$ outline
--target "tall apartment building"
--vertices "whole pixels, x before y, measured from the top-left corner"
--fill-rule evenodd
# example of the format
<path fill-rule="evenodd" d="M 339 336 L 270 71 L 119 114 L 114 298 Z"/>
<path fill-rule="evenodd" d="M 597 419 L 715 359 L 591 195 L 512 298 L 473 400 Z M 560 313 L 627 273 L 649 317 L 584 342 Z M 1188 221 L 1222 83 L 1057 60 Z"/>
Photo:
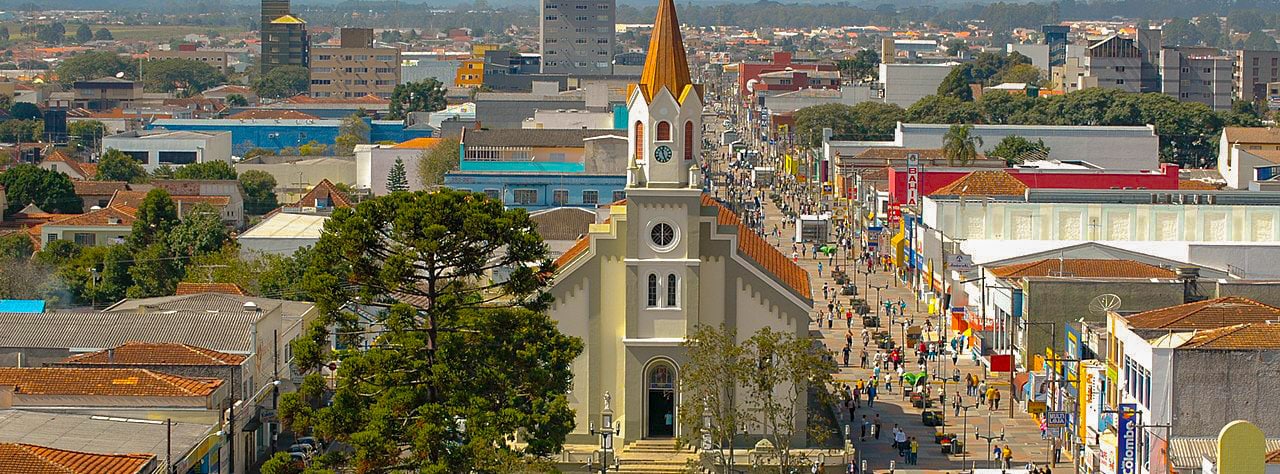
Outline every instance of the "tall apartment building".
<path fill-rule="evenodd" d="M 1235 98 L 1246 101 L 1256 101 L 1267 97 L 1267 83 L 1280 82 L 1280 51 L 1255 51 L 1241 50 L 1235 52 L 1235 61 L 1233 77 Z"/>
<path fill-rule="evenodd" d="M 541 0 L 540 41 L 543 73 L 560 73 L 578 75 L 612 75 L 612 59 L 614 54 L 616 13 L 616 0 Z"/>
<path fill-rule="evenodd" d="M 1142 83 L 1142 68 L 1143 58 L 1133 39 L 1113 35 L 1088 47 L 1079 61 L 1080 74 L 1073 78 L 1069 72 L 1074 70 L 1072 63 L 1077 58 L 1068 58 L 1066 81 L 1074 79 L 1074 83 L 1068 86 L 1068 91 L 1092 87 L 1112 88 L 1128 92 L 1140 92 Z"/>
<path fill-rule="evenodd" d="M 389 99 L 401 77 L 401 61 L 399 48 L 375 47 L 373 29 L 365 28 L 343 28 L 340 32 L 340 42 L 338 47 L 317 47 L 310 51 L 310 68 L 311 72 L 310 95 L 315 98 L 351 98 L 372 95 Z"/>
<path fill-rule="evenodd" d="M 1163 48 L 1159 60 L 1162 90 L 1165 94 L 1173 96 L 1184 102 L 1197 102 L 1206 104 L 1215 110 L 1230 110 L 1233 97 L 1232 58 L 1213 48 Z"/>
<path fill-rule="evenodd" d="M 278 66 L 287 65 L 308 66 L 309 38 L 307 34 L 305 21 L 291 14 L 289 0 L 262 0 L 260 33 L 261 41 L 261 72 L 265 73 Z"/>
<path fill-rule="evenodd" d="M 152 59 L 184 59 L 198 61 L 205 63 L 217 70 L 220 73 L 226 74 L 228 71 L 230 57 L 230 53 L 226 51 L 202 50 L 197 49 L 195 45 L 180 45 L 179 49 L 166 51 L 162 50 L 149 51 L 148 56 Z"/>

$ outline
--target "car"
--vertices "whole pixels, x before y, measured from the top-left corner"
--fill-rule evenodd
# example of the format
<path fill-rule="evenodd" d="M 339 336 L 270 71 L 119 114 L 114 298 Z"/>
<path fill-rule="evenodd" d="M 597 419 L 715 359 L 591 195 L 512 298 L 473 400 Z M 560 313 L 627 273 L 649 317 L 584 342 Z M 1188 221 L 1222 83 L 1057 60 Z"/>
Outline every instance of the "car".
<path fill-rule="evenodd" d="M 296 453 L 301 454 L 305 457 L 309 457 L 315 453 L 315 448 L 308 444 L 294 444 L 289 447 L 287 451 L 291 453 Z"/>
<path fill-rule="evenodd" d="M 296 439 L 296 444 L 305 444 L 311 446 L 314 451 L 321 451 L 323 447 L 323 443 L 314 437 L 308 436 L 306 437 L 301 437 Z"/>

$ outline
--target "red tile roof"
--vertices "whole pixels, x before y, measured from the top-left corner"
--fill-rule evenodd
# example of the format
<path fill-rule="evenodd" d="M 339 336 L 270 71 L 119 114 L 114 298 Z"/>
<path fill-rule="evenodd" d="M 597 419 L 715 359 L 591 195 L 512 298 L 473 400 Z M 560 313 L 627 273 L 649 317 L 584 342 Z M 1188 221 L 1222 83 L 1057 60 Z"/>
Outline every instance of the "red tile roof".
<path fill-rule="evenodd" d="M 971 172 L 947 185 L 934 191 L 931 195 L 956 196 L 1022 196 L 1028 188 L 1026 184 L 1012 176 L 1004 170 L 984 170 Z"/>
<path fill-rule="evenodd" d="M 554 262 L 555 268 L 560 268 L 572 260 L 579 255 L 585 252 L 590 246 L 590 239 L 589 235 L 584 235 L 577 240 L 573 246 L 572 246 L 557 258 Z"/>
<path fill-rule="evenodd" d="M 183 195 L 171 194 L 170 197 L 175 203 L 192 204 L 204 203 L 216 207 L 224 207 L 230 204 L 230 196 L 215 196 Z M 145 199 L 147 192 L 127 190 L 122 190 L 115 193 L 110 201 L 110 205 L 115 206 L 119 205 L 134 208 L 140 207 Z"/>
<path fill-rule="evenodd" d="M 1179 182 L 1178 190 L 1197 190 L 1212 191 L 1221 189 L 1220 186 L 1202 181 L 1182 179 Z"/>
<path fill-rule="evenodd" d="M 353 206 L 349 198 L 327 179 L 323 179 L 293 205 L 296 207 L 310 207 L 315 205 L 316 199 L 326 197 L 327 196 L 333 208 L 349 208 Z"/>
<path fill-rule="evenodd" d="M 175 295 L 187 295 L 205 293 L 216 293 L 241 296 L 246 296 L 246 292 L 238 284 L 232 283 L 207 283 L 185 282 L 178 283 Z"/>
<path fill-rule="evenodd" d="M 378 105 L 390 103 L 389 99 L 384 99 L 373 94 L 352 98 L 341 98 L 337 97 L 329 98 L 313 98 L 304 93 L 282 100 L 281 103 L 294 104 L 376 104 Z"/>
<path fill-rule="evenodd" d="M 77 173 L 88 179 L 92 179 L 96 174 L 96 165 L 86 167 L 87 164 L 79 161 L 69 156 L 60 150 L 55 150 L 41 159 L 42 163 L 47 162 L 54 162 L 63 163 Z"/>
<path fill-rule="evenodd" d="M 245 355 L 230 354 L 186 344 L 170 343 L 128 342 L 113 348 L 90 353 L 80 354 L 66 358 L 61 362 L 71 364 L 96 365 L 163 365 L 204 366 L 215 365 L 238 366 L 246 359 Z"/>
<path fill-rule="evenodd" d="M 1242 297 L 1230 296 L 1185 304 L 1138 313 L 1127 317 L 1126 321 L 1131 328 L 1138 329 L 1181 330 L 1194 330 L 1215 329 L 1239 324 L 1260 323 L 1272 320 L 1280 320 L 1280 308 L 1275 307 Z"/>
<path fill-rule="evenodd" d="M 1223 350 L 1243 350 L 1280 349 L 1280 323 L 1253 323 L 1249 324 L 1241 324 L 1215 329 L 1200 331 L 1178 348 L 1182 349 Z"/>
<path fill-rule="evenodd" d="M 128 190 L 128 183 L 123 181 L 86 181 L 76 180 L 72 182 L 76 194 L 81 196 L 88 195 L 104 195 L 109 196 L 113 194 L 117 191 Z"/>
<path fill-rule="evenodd" d="M 808 272 L 794 262 L 741 222 L 737 215 L 719 204 L 710 195 L 702 194 L 702 203 L 703 207 L 715 207 L 718 213 L 717 218 L 718 225 L 737 226 L 738 244 L 738 251 L 759 265 L 764 270 L 805 300 L 810 300 L 812 296 Z"/>
<path fill-rule="evenodd" d="M 1062 276 L 1092 278 L 1173 278 L 1177 274 L 1172 270 L 1132 260 L 1114 259 L 1065 259 L 1049 258 L 1036 261 L 1000 266 L 991 271 L 996 277 L 1013 279 L 1025 277 Z"/>
<path fill-rule="evenodd" d="M 14 385 L 18 394 L 47 395 L 183 397 L 202 397 L 210 395 L 224 382 L 220 379 L 206 378 L 190 378 L 166 374 L 144 369 L 116 368 L 56 368 L 52 367 L 24 368 L 0 367 L 0 385 Z"/>
<path fill-rule="evenodd" d="M 136 454 L 101 454 L 58 449 L 23 443 L 0 443 L 0 472 L 9 473 L 38 474 L 138 474 L 154 460 L 155 455 L 142 453 Z"/>
<path fill-rule="evenodd" d="M 131 227 L 136 219 L 136 209 L 120 205 L 112 204 L 105 208 L 48 222 L 43 225 L 52 226 L 63 226 L 67 227 L 80 226 L 90 226 L 99 227 L 103 226 L 120 227 Z"/>

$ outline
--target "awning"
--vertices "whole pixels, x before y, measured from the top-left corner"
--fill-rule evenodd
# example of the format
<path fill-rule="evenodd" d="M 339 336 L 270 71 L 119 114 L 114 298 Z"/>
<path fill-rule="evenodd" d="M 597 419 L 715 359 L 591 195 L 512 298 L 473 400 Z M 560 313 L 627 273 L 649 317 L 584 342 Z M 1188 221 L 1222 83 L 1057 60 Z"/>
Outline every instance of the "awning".
<path fill-rule="evenodd" d="M 243 432 L 253 432 L 258 430 L 262 425 L 262 417 L 263 407 L 255 407 L 254 413 L 252 417 L 246 421 L 242 429 Z"/>
<path fill-rule="evenodd" d="M 892 257 L 894 265 L 900 267 L 904 265 L 904 258 L 906 235 L 900 232 L 891 238 Z"/>

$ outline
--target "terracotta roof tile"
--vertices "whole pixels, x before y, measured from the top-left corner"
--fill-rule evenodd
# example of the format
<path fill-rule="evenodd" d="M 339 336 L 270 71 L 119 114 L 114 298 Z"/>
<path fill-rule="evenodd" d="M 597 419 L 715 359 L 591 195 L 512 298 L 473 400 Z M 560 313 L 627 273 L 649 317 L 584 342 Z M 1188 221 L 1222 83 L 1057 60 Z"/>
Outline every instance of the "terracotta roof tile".
<path fill-rule="evenodd" d="M 282 100 L 281 103 L 292 104 L 370 104 L 381 105 L 390 103 L 389 99 L 384 99 L 374 95 L 366 95 L 361 97 L 347 98 L 341 98 L 337 97 L 329 98 L 313 98 L 304 93 Z"/>
<path fill-rule="evenodd" d="M 761 266 L 763 270 L 777 278 L 779 282 L 793 291 L 804 300 L 811 300 L 811 290 L 808 272 L 794 262 L 741 222 L 738 216 L 718 203 L 709 195 L 703 193 L 702 202 L 703 207 L 716 207 L 718 225 L 737 226 L 738 251 Z"/>
<path fill-rule="evenodd" d="M 334 208 L 349 208 L 354 206 L 350 200 L 344 193 L 337 189 L 335 185 L 327 179 L 323 179 L 293 205 L 296 207 L 310 207 L 315 205 L 316 199 L 327 197 Z"/>
<path fill-rule="evenodd" d="M 1273 144 L 1280 144 L 1280 129 L 1269 127 L 1225 127 L 1224 132 L 1228 143 L 1250 143 Z"/>
<path fill-rule="evenodd" d="M 299 111 L 293 110 L 254 109 L 250 109 L 231 115 L 225 118 L 232 119 L 259 119 L 318 120 L 319 117 Z"/>
<path fill-rule="evenodd" d="M 93 178 L 96 174 L 96 165 L 91 167 L 92 172 L 85 167 L 86 164 L 76 160 L 60 150 L 54 150 L 53 152 L 43 157 L 41 162 L 52 162 L 63 163 L 77 173 L 86 178 Z"/>
<path fill-rule="evenodd" d="M 536 224 L 536 231 L 545 241 L 558 240 L 562 241 L 575 240 L 588 233 L 590 225 L 596 223 L 596 213 L 588 209 L 572 207 L 563 207 L 532 213 L 529 218 Z"/>
<path fill-rule="evenodd" d="M 232 283 L 209 283 L 187 282 L 178 283 L 175 295 L 187 295 L 203 293 L 216 293 L 240 296 L 247 296 L 245 291 L 238 284 Z"/>
<path fill-rule="evenodd" d="M 395 144 L 390 148 L 401 149 L 428 149 L 434 146 L 444 139 L 443 138 L 435 137 L 418 137 L 407 141 Z"/>
<path fill-rule="evenodd" d="M 1132 260 L 1112 259 L 1065 259 L 1049 258 L 1036 261 L 1002 266 L 991 270 L 996 277 L 1013 279 L 1025 277 L 1061 276 L 1093 278 L 1176 278 L 1176 271 Z"/>
<path fill-rule="evenodd" d="M 1022 196 L 1029 187 L 1003 170 L 983 170 L 969 173 L 953 182 L 934 191 L 931 195 L 956 196 Z"/>
<path fill-rule="evenodd" d="M 1221 189 L 1220 186 L 1202 181 L 1196 180 L 1190 180 L 1184 179 L 1179 181 L 1178 190 L 1197 190 L 1212 191 Z"/>
<path fill-rule="evenodd" d="M 128 183 L 123 181 L 85 181 L 77 180 L 73 182 L 75 193 L 82 196 L 87 195 L 112 195 L 114 192 L 128 189 Z"/>
<path fill-rule="evenodd" d="M 893 147 L 873 147 L 862 151 L 853 157 L 858 158 L 870 158 L 899 161 L 907 161 L 907 155 L 912 153 L 919 154 L 920 159 L 925 160 L 945 160 L 944 150 L 940 149 L 901 148 Z"/>
<path fill-rule="evenodd" d="M 0 367 L 0 385 L 14 385 L 18 394 L 105 396 L 201 397 L 208 396 L 224 382 L 220 379 L 200 378 L 190 378 L 160 373 L 144 369 L 114 368 L 56 368 L 52 367 L 26 368 Z"/>
<path fill-rule="evenodd" d="M 1280 464 L 1280 450 L 1275 450 L 1268 453 L 1265 458 L 1265 464 Z"/>
<path fill-rule="evenodd" d="M 61 362 L 71 364 L 98 365 L 176 365 L 191 366 L 226 365 L 239 366 L 247 356 L 226 353 L 187 344 L 172 343 L 128 342 L 113 348 L 90 353 L 80 354 L 66 358 Z"/>
<path fill-rule="evenodd" d="M 575 244 L 557 258 L 554 262 L 555 268 L 561 268 L 579 255 L 585 252 L 590 246 L 590 236 L 581 236 Z"/>
<path fill-rule="evenodd" d="M 0 472 L 32 474 L 134 474 L 141 473 L 156 457 L 151 454 L 102 454 L 58 449 L 23 443 L 0 443 Z"/>
<path fill-rule="evenodd" d="M 230 196 L 176 195 L 171 193 L 170 198 L 176 203 L 193 204 L 204 203 L 216 207 L 224 207 L 230 204 Z M 136 209 L 140 207 L 145 199 L 147 192 L 142 191 L 124 190 L 116 192 L 110 201 L 110 206 L 124 206 Z"/>
<path fill-rule="evenodd" d="M 1223 350 L 1243 350 L 1280 349 L 1280 323 L 1253 323 L 1241 324 L 1197 332 L 1194 336 L 1179 347 L 1181 349 Z"/>
<path fill-rule="evenodd" d="M 1215 329 L 1239 324 L 1260 323 L 1272 320 L 1280 320 L 1280 308 L 1267 305 L 1247 298 L 1230 296 L 1158 309 L 1135 314 L 1126 318 L 1128 325 L 1136 329 L 1185 330 Z"/>
<path fill-rule="evenodd" d="M 136 209 L 124 206 L 110 205 L 105 208 L 48 222 L 44 225 L 53 226 L 98 226 L 131 227 L 136 219 Z"/>

